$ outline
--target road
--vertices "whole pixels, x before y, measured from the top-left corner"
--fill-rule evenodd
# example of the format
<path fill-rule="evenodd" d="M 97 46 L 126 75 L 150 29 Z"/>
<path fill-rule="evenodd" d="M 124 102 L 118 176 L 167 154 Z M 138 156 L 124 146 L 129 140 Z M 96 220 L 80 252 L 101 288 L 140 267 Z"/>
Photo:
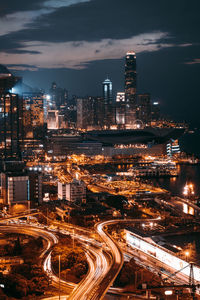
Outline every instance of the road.
<path fill-rule="evenodd" d="M 109 247 L 110 253 L 104 250 L 94 247 L 90 243 L 87 248 L 93 253 L 94 257 L 94 261 L 95 265 L 92 271 L 74 290 L 70 295 L 68 299 L 71 300 L 98 300 L 103 299 L 106 293 L 118 274 L 123 264 L 123 255 L 119 247 L 115 242 L 110 236 L 109 234 L 104 231 L 104 227 L 110 224 L 111 221 L 108 221 L 97 224 L 95 228 L 97 232 L 105 243 L 108 249 Z"/>
<path fill-rule="evenodd" d="M 44 249 L 40 256 L 40 258 L 43 258 L 47 252 L 48 252 L 52 245 L 56 244 L 58 241 L 57 237 L 54 234 L 43 229 L 30 226 L 24 226 L 24 224 L 22 225 L 13 224 L 11 225 L 1 225 L 0 228 L 0 232 L 14 232 L 20 234 L 24 234 L 36 237 L 41 237 L 47 241 L 47 244 Z"/>
<path fill-rule="evenodd" d="M 60 288 L 67 293 L 74 289 L 70 296 L 65 295 L 60 299 L 79 300 L 97 300 L 103 299 L 108 290 L 113 283 L 123 264 L 123 254 L 119 246 L 105 230 L 105 226 L 107 226 L 122 223 L 130 223 L 141 222 L 141 220 L 135 219 L 124 220 L 120 219 L 118 220 L 112 220 L 103 222 L 96 224 L 95 228 L 104 243 L 104 247 L 100 242 L 90 238 L 88 230 L 85 231 L 80 228 L 77 228 L 77 233 L 75 227 L 70 226 L 63 226 L 64 229 L 58 229 L 64 234 L 74 233 L 72 237 L 80 240 L 85 250 L 89 266 L 89 269 L 87 274 L 81 282 L 77 285 L 60 280 Z M 10 231 L 18 232 L 43 237 L 47 240 L 49 240 L 47 249 L 43 252 L 44 262 L 44 269 L 51 278 L 55 286 L 59 287 L 59 278 L 53 274 L 51 267 L 51 252 L 47 252 L 53 244 L 57 242 L 56 236 L 52 233 L 40 228 L 31 227 L 30 225 L 18 225 L 14 224 L 7 226 L 1 226 L 0 229 L 4 227 L 7 231 L 8 227 Z M 158 221 L 160 219 L 152 219 L 148 220 L 142 220 L 142 222 Z M 44 254 L 48 254 L 46 258 Z M 52 297 L 47 299 L 53 299 Z M 68 227 L 68 230 L 65 229 Z"/>
<path fill-rule="evenodd" d="M 108 266 L 109 266 L 107 257 L 103 254 L 101 250 L 99 248 L 98 250 L 91 247 L 91 245 L 90 244 L 88 252 L 89 250 L 93 255 L 93 266 L 91 271 L 90 269 L 89 275 L 85 277 L 85 278 L 74 290 L 70 295 L 68 299 L 72 300 L 95 299 L 101 299 L 99 293 L 99 291 L 101 283 L 105 276 L 107 272 Z"/>
<path fill-rule="evenodd" d="M 111 258 L 111 262 L 106 267 L 106 262 L 103 256 L 103 252 L 99 253 L 99 257 L 96 257 L 96 262 L 100 265 L 101 273 L 96 266 L 96 271 L 93 276 L 84 281 L 83 284 L 78 286 L 70 296 L 69 299 L 72 300 L 76 299 L 81 300 L 90 299 L 88 300 L 99 299 L 97 300 L 103 299 L 105 295 L 117 276 L 123 265 L 123 254 L 117 242 L 115 242 L 111 236 L 104 230 L 105 226 L 121 223 L 129 223 L 140 222 L 142 221 L 137 219 L 133 219 L 125 220 L 120 219 L 118 220 L 111 220 L 103 222 L 96 224 L 95 228 L 98 233 L 108 249 L 110 250 Z M 158 219 L 146 219 L 145 222 L 161 220 L 157 218 Z M 99 261 L 100 258 L 102 262 Z"/>

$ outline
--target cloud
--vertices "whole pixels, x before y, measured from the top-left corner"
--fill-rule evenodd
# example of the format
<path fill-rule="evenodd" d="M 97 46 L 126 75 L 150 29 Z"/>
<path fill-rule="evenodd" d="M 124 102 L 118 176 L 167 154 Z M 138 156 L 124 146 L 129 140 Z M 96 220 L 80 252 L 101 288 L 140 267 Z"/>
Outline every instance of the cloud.
<path fill-rule="evenodd" d="M 47 0 L 46 2 L 45 0 L 44 6 L 54 8 L 67 7 L 73 5 L 79 4 L 80 3 L 89 2 L 92 0 Z"/>
<path fill-rule="evenodd" d="M 200 58 L 195 58 L 197 59 L 194 59 L 191 61 L 185 63 L 185 64 L 192 65 L 196 64 L 200 64 Z"/>
<path fill-rule="evenodd" d="M 0 36 L 2 36 L 10 33 L 17 32 L 28 27 L 28 25 L 40 16 L 44 14 L 49 13 L 49 10 L 42 9 L 40 10 L 32 11 L 20 12 L 16 12 L 5 16 L 0 18 Z"/>
<path fill-rule="evenodd" d="M 22 65 L 15 65 L 9 64 L 6 66 L 10 69 L 8 70 L 21 71 L 27 71 L 25 70 L 32 71 L 38 71 L 38 68 L 32 65 L 20 64 Z"/>
<path fill-rule="evenodd" d="M 40 1 L 45 3 L 41 4 L 41 8 L 36 10 L 24 10 L 20 11 L 20 8 L 15 12 L 1 16 L 0 17 L 0 36 L 2 36 L 11 33 L 17 32 L 21 30 L 33 27 L 34 29 L 34 22 L 37 28 L 37 23 L 35 23 L 38 18 L 52 13 L 56 11 L 58 8 L 67 7 L 78 4 L 86 2 L 90 2 L 91 0 L 50 0 L 46 1 Z"/>
<path fill-rule="evenodd" d="M 90 42 L 86 41 L 57 43 L 42 42 L 24 42 L 21 51 L 30 51 L 33 53 L 25 53 L 23 54 L 17 53 L 10 56 L 6 53 L 0 53 L 0 61 L 4 61 L 5 64 L 21 64 L 34 65 L 38 68 L 64 68 L 81 69 L 86 68 L 87 64 L 93 61 L 109 59 L 118 59 L 123 57 L 128 50 L 133 50 L 137 53 L 146 52 L 157 51 L 163 48 L 174 46 L 171 44 L 160 43 L 160 41 L 168 38 L 168 33 L 160 32 L 154 32 L 150 33 L 142 34 L 126 39 L 103 39 L 99 41 Z M 40 52 L 34 56 L 34 51 Z"/>

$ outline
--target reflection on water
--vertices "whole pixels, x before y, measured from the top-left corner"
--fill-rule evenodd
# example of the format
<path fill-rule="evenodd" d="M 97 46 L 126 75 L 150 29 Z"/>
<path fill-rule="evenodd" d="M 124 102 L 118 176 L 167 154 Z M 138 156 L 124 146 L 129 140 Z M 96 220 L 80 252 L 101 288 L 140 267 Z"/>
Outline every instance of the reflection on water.
<path fill-rule="evenodd" d="M 171 195 L 177 195 L 182 196 L 183 190 L 183 188 L 187 182 L 189 182 L 193 183 L 194 187 L 195 194 L 196 196 L 200 196 L 200 165 L 179 165 L 178 168 L 179 168 L 178 177 L 164 178 L 157 178 L 151 179 L 151 181 L 154 185 L 158 186 L 158 185 L 168 190 L 173 194 Z"/>
<path fill-rule="evenodd" d="M 200 265 L 200 233 L 191 233 L 193 234 L 177 235 L 165 237 L 165 240 L 170 243 L 173 244 L 175 243 L 176 245 L 181 247 L 185 251 L 187 250 L 189 253 L 188 261 L 193 261 L 199 265 Z"/>
<path fill-rule="evenodd" d="M 196 196 L 200 197 L 200 165 L 179 165 L 179 177 L 163 178 L 157 178 L 150 180 L 154 185 L 158 185 L 170 191 L 174 195 L 183 196 L 183 189 L 186 183 L 193 183 L 194 187 L 194 191 Z M 192 248 L 190 260 L 193 260 L 200 265 L 200 233 L 191 233 L 193 234 L 178 235 L 170 236 L 165 238 L 168 242 L 176 245 L 181 247 L 186 250 L 192 244 Z"/>

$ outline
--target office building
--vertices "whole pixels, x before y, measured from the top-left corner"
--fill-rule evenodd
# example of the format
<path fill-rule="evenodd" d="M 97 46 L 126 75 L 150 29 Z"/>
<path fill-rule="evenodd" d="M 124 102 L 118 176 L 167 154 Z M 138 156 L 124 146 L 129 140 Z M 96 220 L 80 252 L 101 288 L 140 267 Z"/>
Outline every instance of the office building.
<path fill-rule="evenodd" d="M 24 92 L 23 95 L 23 124 L 24 132 L 23 132 L 25 140 L 33 138 L 34 139 L 43 139 L 43 138 L 45 134 L 46 126 L 44 126 L 44 94 L 41 92 L 36 92 L 30 91 L 32 92 Z"/>
<path fill-rule="evenodd" d="M 93 108 L 91 99 L 87 98 L 78 98 L 77 101 L 77 128 L 80 129 L 88 129 L 86 128 L 93 125 Z"/>
<path fill-rule="evenodd" d="M 31 109 L 32 113 L 32 123 L 33 127 L 40 127 L 44 125 L 44 113 L 43 98 L 43 94 L 39 94 L 32 97 Z"/>
<path fill-rule="evenodd" d="M 125 96 L 125 92 L 117 92 L 115 104 L 115 124 L 116 124 L 118 128 L 124 128 L 125 126 L 125 117 L 126 113 Z"/>
<path fill-rule="evenodd" d="M 54 130 L 59 129 L 59 111 L 57 110 L 50 110 L 48 111 L 47 120 L 47 129 L 50 130 Z"/>
<path fill-rule="evenodd" d="M 28 175 L 25 171 L 24 166 L 22 162 L 6 162 L 4 165 L 4 169 L 2 173 L 1 174 L 1 184 L 2 192 L 3 204 L 11 206 L 17 204 L 23 204 L 28 205 L 28 201 L 30 200 L 29 187 L 29 179 Z"/>
<path fill-rule="evenodd" d="M 0 65 L 0 150 L 2 158 L 6 160 L 9 159 L 21 159 L 21 154 L 20 145 L 22 141 L 23 135 L 23 125 L 22 121 L 23 105 L 23 100 L 16 94 L 10 92 L 15 85 L 16 84 L 21 81 L 21 78 L 13 76 L 4 66 Z"/>
<path fill-rule="evenodd" d="M 135 52 L 131 51 L 130 51 L 128 52 L 127 52 L 125 60 L 125 94 L 126 102 L 131 102 L 135 103 L 136 101 L 136 57 Z"/>
<path fill-rule="evenodd" d="M 77 128 L 80 129 L 88 129 L 99 128 L 103 127 L 104 123 L 105 120 L 111 120 L 107 117 L 104 116 L 109 116 L 110 110 L 110 104 L 106 105 L 101 97 L 89 97 L 85 98 L 81 98 L 77 99 Z"/>
<path fill-rule="evenodd" d="M 138 94 L 137 96 L 138 100 L 137 113 L 137 119 L 141 120 L 144 125 L 144 126 L 149 125 L 150 125 L 151 119 L 151 109 L 150 94 L 146 93 L 148 94 Z"/>
<path fill-rule="evenodd" d="M 68 122 L 67 124 L 66 118 L 64 114 L 59 114 L 58 117 L 58 128 L 60 129 L 64 129 L 68 128 Z"/>
<path fill-rule="evenodd" d="M 125 101 L 125 92 L 117 92 L 116 101 L 116 103 L 124 103 Z"/>
<path fill-rule="evenodd" d="M 53 82 L 50 89 L 49 93 L 50 93 L 52 109 L 58 109 L 61 107 L 59 106 L 65 105 L 65 106 L 67 105 L 68 97 L 68 91 L 65 89 L 61 88 L 57 86 L 56 82 Z"/>
<path fill-rule="evenodd" d="M 160 117 L 160 103 L 158 101 L 154 101 L 152 104 L 151 109 L 151 119 L 154 121 L 158 121 Z"/>
<path fill-rule="evenodd" d="M 128 51 L 125 58 L 125 100 L 126 104 L 125 109 L 125 120 L 126 128 L 133 128 L 134 124 L 136 120 L 136 57 L 135 52 L 131 51 Z"/>
<path fill-rule="evenodd" d="M 4 66 L 2 65 L 0 65 L 0 93 L 12 92 L 13 87 L 17 84 L 20 84 L 22 82 L 22 78 L 20 77 L 13 76 L 11 72 Z"/>
<path fill-rule="evenodd" d="M 112 93 L 112 82 L 110 81 L 111 80 L 107 78 L 102 84 L 103 88 L 103 97 L 105 104 L 111 104 L 113 100 Z"/>

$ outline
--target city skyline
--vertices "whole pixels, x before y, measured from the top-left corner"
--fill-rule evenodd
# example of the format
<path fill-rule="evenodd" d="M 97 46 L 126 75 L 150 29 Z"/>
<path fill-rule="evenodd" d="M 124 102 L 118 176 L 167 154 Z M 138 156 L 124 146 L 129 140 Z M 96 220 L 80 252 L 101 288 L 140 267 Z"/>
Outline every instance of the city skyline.
<path fill-rule="evenodd" d="M 191 1 L 189 8 L 186 1 L 169 1 L 165 4 L 146 1 L 115 1 L 111 0 L 107 3 L 103 0 L 45 1 L 44 0 L 15 3 L 10 1 L 1 5 L 1 13 L 0 20 L 1 26 L 0 39 L 1 43 L 0 56 L 0 63 L 6 65 L 14 74 L 23 76 L 24 82 L 32 86 L 49 89 L 52 81 L 56 81 L 58 85 L 67 88 L 71 94 L 101 96 L 101 82 L 108 76 L 113 83 L 113 92 L 120 92 L 124 87 L 124 57 L 126 52 L 130 50 L 135 51 L 137 56 L 138 93 L 149 92 L 155 100 L 160 100 L 162 111 L 181 120 L 198 121 L 198 74 L 199 66 L 198 9 L 199 5 L 198 1 Z"/>
<path fill-rule="evenodd" d="M 200 232 L 200 132 L 198 91 L 199 49 L 198 31 L 199 17 L 197 0 L 191 0 L 190 5 L 186 1 L 108 0 L 8 0 L 0 5 L 0 231 L 1 236 L 0 251 L 0 299 L 40 299 L 97 300 L 125 299 L 200 299 L 200 250 L 199 246 Z"/>

